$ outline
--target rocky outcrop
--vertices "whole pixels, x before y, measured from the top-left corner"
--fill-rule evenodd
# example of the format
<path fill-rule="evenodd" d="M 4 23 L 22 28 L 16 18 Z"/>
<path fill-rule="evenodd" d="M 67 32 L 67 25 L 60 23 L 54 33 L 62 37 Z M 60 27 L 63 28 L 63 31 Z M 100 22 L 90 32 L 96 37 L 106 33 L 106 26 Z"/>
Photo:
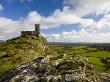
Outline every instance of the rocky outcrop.
<path fill-rule="evenodd" d="M 81 56 L 75 55 L 65 55 L 67 54 L 61 55 L 57 54 L 57 52 L 56 52 L 50 48 L 45 38 L 44 38 L 40 35 L 39 24 L 37 25 L 35 25 L 35 31 L 24 31 L 22 32 L 20 37 L 9 40 L 0 45 L 0 82 L 110 82 L 110 74 L 106 73 L 97 73 L 93 70 L 93 66 L 89 63 L 88 64 L 88 59 L 84 58 L 79 57 Z"/>
<path fill-rule="evenodd" d="M 84 58 L 81 58 L 81 57 L 77 55 L 76 56 L 72 56 L 68 55 L 70 56 L 65 55 L 57 57 L 53 57 L 52 55 L 49 55 L 45 57 L 39 57 L 33 61 L 30 62 L 26 64 L 24 64 L 16 68 L 10 70 L 4 73 L 0 74 L 0 82 L 110 82 L 110 74 L 104 73 L 99 74 L 99 73 L 94 72 L 93 67 L 92 65 L 88 63 L 88 59 Z"/>
<path fill-rule="evenodd" d="M 53 55 L 57 56 L 55 55 L 57 55 L 57 51 L 56 53 L 52 48 L 50 48 L 46 40 L 43 36 L 39 35 L 39 36 L 27 34 L 25 34 L 21 36 L 10 40 L 6 40 L 8 41 L 2 43 L 1 45 L 0 43 L 0 73 L 3 72 L 7 71 L 7 70 L 11 69 L 20 65 L 31 61 L 35 59 L 40 56 Z"/>

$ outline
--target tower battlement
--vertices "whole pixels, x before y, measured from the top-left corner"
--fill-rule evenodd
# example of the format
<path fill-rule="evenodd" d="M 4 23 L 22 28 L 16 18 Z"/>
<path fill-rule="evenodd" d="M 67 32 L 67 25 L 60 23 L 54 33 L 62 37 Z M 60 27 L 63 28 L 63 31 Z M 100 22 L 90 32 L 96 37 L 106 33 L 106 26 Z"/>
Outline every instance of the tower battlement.
<path fill-rule="evenodd" d="M 21 31 L 21 35 L 22 35 L 26 34 L 39 36 L 40 34 L 40 24 L 35 24 L 35 30 L 33 31 Z"/>

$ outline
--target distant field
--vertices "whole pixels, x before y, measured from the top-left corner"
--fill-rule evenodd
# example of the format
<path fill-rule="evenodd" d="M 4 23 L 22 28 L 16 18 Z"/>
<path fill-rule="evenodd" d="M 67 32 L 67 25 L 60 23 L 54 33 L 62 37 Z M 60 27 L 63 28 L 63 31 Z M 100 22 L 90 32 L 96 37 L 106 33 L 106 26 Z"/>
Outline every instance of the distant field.
<path fill-rule="evenodd" d="M 78 55 L 77 54 L 81 56 L 81 57 L 88 58 L 89 62 L 93 64 L 94 65 L 94 69 L 97 71 L 102 72 L 106 72 L 110 73 L 110 45 L 108 44 L 60 44 L 62 45 L 58 44 L 51 44 L 52 48 L 60 54 L 74 55 Z"/>

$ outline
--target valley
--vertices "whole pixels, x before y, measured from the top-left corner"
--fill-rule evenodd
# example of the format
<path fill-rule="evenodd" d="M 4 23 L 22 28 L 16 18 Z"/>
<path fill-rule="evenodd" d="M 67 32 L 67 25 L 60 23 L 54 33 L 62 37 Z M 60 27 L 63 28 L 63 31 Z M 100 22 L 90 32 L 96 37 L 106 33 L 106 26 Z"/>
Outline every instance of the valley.
<path fill-rule="evenodd" d="M 72 44 L 73 43 L 69 44 L 63 44 L 65 43 L 61 44 L 57 44 L 58 43 L 54 44 L 51 44 L 51 45 L 55 51 L 59 53 L 60 54 L 75 55 L 79 55 L 84 58 L 88 58 L 88 59 L 91 64 L 93 64 L 95 70 L 99 72 L 105 72 L 110 73 L 110 45 L 108 44 L 82 44 L 84 43 L 80 44 L 81 43 L 77 44 L 79 43 L 75 44 L 74 43 Z"/>

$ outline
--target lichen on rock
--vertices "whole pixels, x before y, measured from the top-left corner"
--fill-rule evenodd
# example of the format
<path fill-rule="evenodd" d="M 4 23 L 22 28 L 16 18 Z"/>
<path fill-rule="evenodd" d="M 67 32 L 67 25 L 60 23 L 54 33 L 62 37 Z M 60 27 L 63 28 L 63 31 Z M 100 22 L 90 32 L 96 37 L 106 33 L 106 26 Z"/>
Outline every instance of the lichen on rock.
<path fill-rule="evenodd" d="M 60 58 L 54 59 L 52 55 L 48 55 L 45 57 L 40 57 L 36 59 L 35 60 L 28 63 L 22 65 L 17 68 L 13 69 L 10 70 L 5 73 L 1 74 L 0 77 L 0 82 L 109 82 L 110 80 L 110 75 L 106 73 L 97 73 L 93 70 L 93 66 L 89 63 L 88 64 L 88 60 L 86 58 L 82 58 L 79 56 L 70 56 L 72 55 L 63 56 Z"/>

